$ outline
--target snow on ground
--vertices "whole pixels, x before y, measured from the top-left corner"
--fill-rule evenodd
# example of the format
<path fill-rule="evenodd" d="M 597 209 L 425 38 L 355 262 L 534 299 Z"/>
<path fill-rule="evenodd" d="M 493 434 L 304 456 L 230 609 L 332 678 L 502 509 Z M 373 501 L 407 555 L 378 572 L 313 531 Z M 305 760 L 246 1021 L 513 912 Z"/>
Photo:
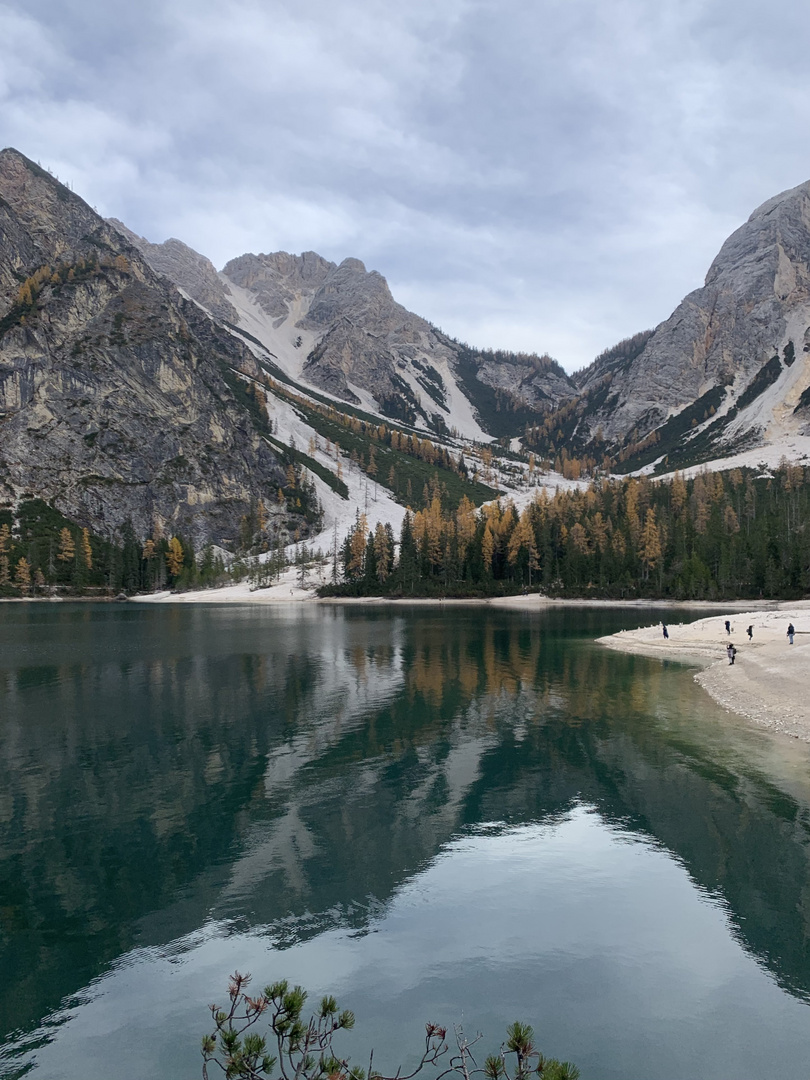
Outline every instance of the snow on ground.
<path fill-rule="evenodd" d="M 737 441 L 749 434 L 751 449 L 719 457 L 680 471 L 689 478 L 702 471 L 725 471 L 735 468 L 775 468 L 783 457 L 792 463 L 810 463 L 810 435 L 805 434 L 807 421 L 796 416 L 795 409 L 803 392 L 810 386 L 810 354 L 803 351 L 805 329 L 810 321 L 810 306 L 804 306 L 791 313 L 780 346 L 773 352 L 784 359 L 786 345 L 792 341 L 796 360 L 789 366 L 784 363 L 779 377 L 731 420 L 722 437 L 725 442 Z M 692 430 L 697 434 L 728 412 L 750 383 L 750 378 L 740 382 L 739 376 L 718 411 Z M 657 459 L 633 475 L 650 475 L 662 459 Z"/>
<path fill-rule="evenodd" d="M 305 586 L 301 587 L 299 570 L 295 567 L 288 567 L 282 572 L 278 581 L 268 588 L 258 588 L 246 581 L 220 587 L 179 593 L 169 590 L 131 598 L 131 602 L 146 603 L 210 603 L 214 604 L 231 603 L 298 603 L 302 601 L 316 599 L 315 588 L 330 581 L 331 568 L 325 565 L 310 569 L 306 577 Z"/>
<path fill-rule="evenodd" d="M 458 383 L 447 359 L 425 355 L 424 360 L 435 368 L 442 377 L 445 387 L 445 396 L 448 412 L 441 411 L 448 428 L 455 428 L 461 437 L 483 443 L 491 442 L 493 437 L 484 431 L 478 422 L 474 409 Z"/>
<path fill-rule="evenodd" d="M 774 442 L 798 434 L 804 423 L 796 418 L 794 410 L 802 393 L 810 382 L 810 355 L 802 351 L 805 329 L 810 321 L 810 308 L 802 307 L 790 314 L 783 341 L 776 351 L 781 358 L 789 341 L 794 343 L 795 359 L 792 365 L 784 366 L 779 378 L 731 421 L 727 430 L 727 437 L 731 439 L 748 430 L 761 429 L 767 442 Z"/>
<path fill-rule="evenodd" d="M 324 513 L 323 528 L 318 534 L 307 541 L 307 547 L 315 551 L 319 548 L 326 553 L 332 550 L 336 531 L 339 545 L 355 521 L 358 510 L 366 514 L 370 529 L 374 529 L 378 523 L 390 522 L 397 537 L 406 509 L 396 502 L 388 490 L 368 477 L 348 456 L 341 455 L 342 478 L 349 491 L 349 499 L 345 500 L 314 473 L 306 470 L 314 482 Z M 274 437 L 288 445 L 293 445 L 336 474 L 337 466 L 334 450 L 327 454 L 325 440 L 302 418 L 293 405 L 285 400 L 269 394 L 267 398 L 268 411 L 273 422 Z M 312 440 L 316 443 L 313 453 Z"/>
<path fill-rule="evenodd" d="M 536 499 L 543 488 L 550 498 L 557 491 L 585 490 L 591 483 L 590 479 L 573 480 L 567 479 L 560 474 L 555 472 L 541 473 L 537 471 L 531 484 L 527 486 L 511 486 L 505 483 L 506 491 L 500 497 L 502 503 L 512 502 L 520 513 Z"/>
<path fill-rule="evenodd" d="M 431 366 L 440 374 L 445 386 L 445 398 L 447 410 L 443 409 L 428 395 L 419 382 L 418 371 L 410 367 L 400 368 L 397 373 L 409 387 L 421 405 L 426 415 L 439 414 L 449 430 L 455 428 L 460 437 L 486 444 L 492 442 L 493 438 L 480 427 L 470 403 L 459 386 L 446 359 L 441 359 L 423 352 L 418 358 L 419 361 Z"/>
<path fill-rule="evenodd" d="M 287 317 L 283 319 L 274 319 L 267 314 L 250 291 L 222 277 L 231 292 L 231 300 L 239 315 L 239 327 L 263 343 L 275 359 L 279 367 L 291 378 L 313 388 L 301 375 L 307 357 L 320 339 L 321 335 L 313 331 L 300 328 L 295 324 L 306 315 L 307 298 L 294 301 Z M 296 346 L 296 341 L 300 338 L 301 346 Z"/>
<path fill-rule="evenodd" d="M 266 313 L 250 290 L 236 285 L 223 275 L 222 279 L 231 293 L 231 300 L 239 315 L 239 326 L 262 343 L 274 357 L 279 367 L 290 377 L 304 386 L 332 397 L 304 377 L 303 368 L 307 357 L 323 335 L 313 331 L 300 328 L 297 324 L 306 314 L 312 297 L 297 298 L 290 306 L 287 317 L 274 319 Z M 455 428 L 462 437 L 486 443 L 493 438 L 480 427 L 470 403 L 459 386 L 446 358 L 433 356 L 426 352 L 417 359 L 433 366 L 440 374 L 445 384 L 448 413 L 440 409 L 420 386 L 414 373 L 407 368 L 399 372 L 412 389 L 428 414 L 438 411 L 443 415 L 448 428 Z M 370 393 L 354 385 L 348 384 L 361 402 L 361 407 L 375 415 L 381 415 L 379 405 Z M 339 407 L 341 399 L 334 399 Z"/>
<path fill-rule="evenodd" d="M 810 436 L 800 435 L 786 435 L 768 444 L 755 447 L 727 457 L 718 458 L 678 471 L 685 478 L 690 478 L 702 472 L 726 471 L 736 468 L 745 468 L 763 471 L 776 469 L 783 458 L 792 464 L 810 464 Z M 674 476 L 674 472 L 657 475 L 655 479 L 669 480 Z M 634 475 L 638 475 L 650 471 L 645 469 Z"/>

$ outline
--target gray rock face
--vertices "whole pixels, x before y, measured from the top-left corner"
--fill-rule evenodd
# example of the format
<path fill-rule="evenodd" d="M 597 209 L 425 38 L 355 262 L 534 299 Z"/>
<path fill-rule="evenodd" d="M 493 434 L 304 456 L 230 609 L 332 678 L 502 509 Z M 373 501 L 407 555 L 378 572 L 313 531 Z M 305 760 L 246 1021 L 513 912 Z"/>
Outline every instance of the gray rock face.
<path fill-rule="evenodd" d="M 477 372 L 478 380 L 494 390 L 503 391 L 524 408 L 534 409 L 541 413 L 550 407 L 558 405 L 571 397 L 573 390 L 571 379 L 560 366 L 548 357 L 539 357 L 535 355 L 502 353 L 490 354 L 484 353 Z"/>
<path fill-rule="evenodd" d="M 421 355 L 439 353 L 443 359 L 451 356 L 430 325 L 395 302 L 384 278 L 376 272 L 368 273 L 362 261 L 348 257 L 339 266 L 310 251 L 298 256 L 282 252 L 270 254 L 244 255 L 226 264 L 222 275 L 252 292 L 265 312 L 279 323 L 291 318 L 297 327 L 315 332 L 318 342 L 303 367 L 306 379 L 343 400 L 358 401 L 349 383 L 368 391 L 379 401 L 403 392 L 396 370 Z"/>
<path fill-rule="evenodd" d="M 296 309 L 308 309 L 313 297 L 335 265 L 313 252 L 306 252 L 299 256 L 291 255 L 285 252 L 277 252 L 272 254 L 245 254 L 228 262 L 223 269 L 223 275 L 238 285 L 252 292 L 265 312 L 274 319 L 285 319 Z"/>
<path fill-rule="evenodd" d="M 703 287 L 688 295 L 669 318 L 656 329 L 641 352 L 626 364 L 596 363 L 576 377 L 580 390 L 600 401 L 583 416 L 583 425 L 592 435 L 600 426 L 607 441 L 619 441 L 635 430 L 640 437 L 660 426 L 671 414 L 688 406 L 715 388 L 725 388 L 728 401 L 739 400 L 766 363 L 785 352 L 802 356 L 810 324 L 810 182 L 775 196 L 752 213 L 748 221 L 725 242 L 709 270 Z M 608 384 L 609 392 L 596 393 Z"/>
<path fill-rule="evenodd" d="M 252 500 L 263 497 L 271 508 L 285 474 L 231 387 L 239 387 L 233 370 L 256 371 L 252 354 L 148 265 L 136 247 L 72 193 L 13 149 L 0 152 L 0 501 L 10 502 L 26 494 L 45 498 L 67 516 L 111 537 L 129 517 L 141 537 L 157 526 L 168 532 L 182 531 L 199 543 L 232 539 Z"/>
<path fill-rule="evenodd" d="M 310 251 L 298 256 L 281 253 L 242 256 L 229 262 L 222 272 L 227 279 L 251 292 L 277 327 L 290 319 L 296 327 L 313 332 L 316 342 L 302 371 L 307 380 L 337 397 L 357 402 L 352 386 L 370 393 L 384 413 L 439 428 L 452 425 L 443 372 L 462 383 L 485 428 L 496 390 L 521 407 L 542 412 L 571 394 L 574 387 L 560 367 L 551 361 L 511 354 L 480 353 L 463 347 L 395 301 L 384 277 L 375 271 L 369 272 L 360 260 L 349 257 L 337 265 Z"/>
<path fill-rule="evenodd" d="M 218 318 L 234 324 L 238 318 L 237 312 L 228 298 L 229 292 L 210 260 L 197 252 L 178 239 L 171 238 L 160 244 L 151 243 L 146 239 L 135 234 L 117 219 L 112 218 L 107 221 L 140 251 L 152 269 L 168 278 Z"/>

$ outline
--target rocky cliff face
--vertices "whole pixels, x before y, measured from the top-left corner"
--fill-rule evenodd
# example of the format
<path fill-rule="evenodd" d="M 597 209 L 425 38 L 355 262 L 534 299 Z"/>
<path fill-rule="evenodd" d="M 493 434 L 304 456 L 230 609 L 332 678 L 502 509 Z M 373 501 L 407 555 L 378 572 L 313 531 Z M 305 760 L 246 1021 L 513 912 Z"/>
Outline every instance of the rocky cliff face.
<path fill-rule="evenodd" d="M 463 424 L 462 416 L 475 413 L 484 430 L 490 430 L 489 413 L 495 413 L 495 399 L 499 394 L 510 406 L 541 413 L 573 393 L 573 385 L 558 364 L 544 358 L 475 351 L 454 341 L 395 301 L 384 277 L 375 271 L 368 272 L 361 261 L 349 257 L 337 266 L 310 251 L 298 257 L 282 252 L 266 255 L 244 255 L 227 263 L 221 276 L 252 295 L 271 320 L 275 333 L 306 344 L 305 360 L 298 374 L 306 381 L 343 400 L 357 402 L 365 392 L 383 414 L 440 430 Z M 476 437 L 481 428 L 466 431 Z"/>
<path fill-rule="evenodd" d="M 273 508 L 285 475 L 239 396 L 240 385 L 233 369 L 249 372 L 256 366 L 251 353 L 148 265 L 135 245 L 76 196 L 17 151 L 0 152 L 0 500 L 9 503 L 31 493 L 50 502 L 69 517 L 112 537 L 128 518 L 142 537 L 156 528 L 189 534 L 197 543 L 235 537 L 240 518 L 260 496 Z"/>
<path fill-rule="evenodd" d="M 292 363 L 281 363 L 288 373 L 343 401 L 367 404 L 382 414 L 440 431 L 457 427 L 466 435 L 510 434 L 571 396 L 576 389 L 562 368 L 548 357 L 471 349 L 456 342 L 395 301 L 384 277 L 352 257 L 336 265 L 314 252 L 245 254 L 228 262 L 219 276 L 209 261 L 176 239 L 155 245 L 131 232 L 114 218 L 109 222 L 140 250 L 149 264 L 223 321 L 243 326 L 260 339 L 278 360 L 289 354 Z M 239 305 L 240 295 L 258 306 L 265 319 L 264 326 Z"/>
<path fill-rule="evenodd" d="M 570 378 L 551 357 L 474 349 L 455 341 L 395 301 L 384 278 L 353 258 L 336 265 L 315 253 L 242 255 L 228 263 L 219 275 L 209 261 L 176 239 L 153 245 L 116 222 L 102 223 L 85 205 L 27 163 L 25 174 L 43 188 L 16 202 L 5 196 L 4 210 L 13 207 L 14 221 L 7 223 L 16 262 L 6 268 L 7 298 L 38 265 L 107 250 L 103 273 L 40 288 L 38 303 L 59 312 L 72 289 L 86 304 L 99 288 L 110 292 L 96 299 L 110 321 L 112 296 L 168 288 L 155 274 L 169 279 L 219 321 L 239 328 L 247 341 L 258 340 L 288 377 L 381 415 L 440 432 L 452 430 L 472 438 L 521 435 L 529 427 L 533 448 L 556 453 L 563 447 L 631 466 L 677 467 L 797 435 L 810 435 L 810 182 L 770 199 L 726 242 L 708 272 L 704 286 L 687 296 L 667 321 L 604 352 L 590 367 Z M 227 352 L 239 346 L 171 293 L 152 326 L 168 333 L 160 319 L 182 318 L 204 337 L 219 333 L 219 348 Z M 135 252 L 128 280 L 115 279 L 110 253 Z M 17 372 L 5 392 L 11 402 L 29 376 Z M 107 348 L 128 346 L 120 321 Z M 230 365 L 237 367 L 252 362 L 246 353 Z M 70 339 L 70 349 L 87 347 Z"/>
<path fill-rule="evenodd" d="M 107 221 L 141 252 L 148 264 L 158 273 L 163 275 L 173 282 L 189 296 L 203 306 L 219 319 L 235 323 L 239 317 L 229 298 L 229 289 L 219 276 L 212 262 L 178 239 L 171 238 L 160 244 L 151 243 L 133 232 L 117 219 L 112 218 Z"/>
<path fill-rule="evenodd" d="M 363 391 L 373 398 L 383 413 L 439 427 L 449 412 L 446 381 L 452 354 L 428 322 L 411 313 L 394 301 L 384 277 L 375 272 L 368 273 L 360 260 L 349 258 L 337 265 L 310 251 L 298 257 L 282 252 L 266 255 L 243 255 L 224 266 L 223 276 L 252 293 L 277 330 L 306 338 L 307 346 L 300 374 L 304 380 L 343 400 L 359 404 Z"/>
<path fill-rule="evenodd" d="M 669 318 L 655 330 L 640 350 L 618 358 L 606 355 L 575 378 L 582 396 L 579 437 L 585 441 L 600 429 L 607 442 L 617 444 L 658 433 L 660 450 L 666 453 L 677 433 L 679 443 L 701 445 L 704 453 L 772 438 L 780 431 L 802 433 L 807 422 L 805 397 L 810 377 L 810 183 L 805 183 L 766 202 L 727 240 L 709 270 L 703 287 L 688 295 Z M 690 408 L 686 428 L 677 418 Z"/>

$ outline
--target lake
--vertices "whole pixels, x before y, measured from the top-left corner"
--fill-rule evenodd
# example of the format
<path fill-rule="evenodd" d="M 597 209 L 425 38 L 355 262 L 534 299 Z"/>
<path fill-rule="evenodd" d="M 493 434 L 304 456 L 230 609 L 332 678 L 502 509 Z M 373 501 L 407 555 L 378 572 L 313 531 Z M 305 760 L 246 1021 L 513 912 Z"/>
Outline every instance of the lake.
<path fill-rule="evenodd" d="M 210 1027 L 209 1003 L 225 1001 L 229 973 L 252 971 L 256 988 L 283 976 L 354 1010 L 358 1024 L 337 1049 L 388 1071 L 417 1058 L 426 1020 L 484 1033 L 484 1050 L 496 1050 L 511 1020 L 532 1022 L 542 1051 L 578 1063 L 584 1080 L 807 1078 L 810 1058 L 810 748 L 757 730 L 716 707 L 693 681 L 693 668 L 605 650 L 593 638 L 655 620 L 655 611 L 580 609 L 516 612 L 480 607 L 241 607 L 66 603 L 0 605 L 0 1073 L 49 1080 L 167 1080 L 201 1076 L 200 1038 Z"/>

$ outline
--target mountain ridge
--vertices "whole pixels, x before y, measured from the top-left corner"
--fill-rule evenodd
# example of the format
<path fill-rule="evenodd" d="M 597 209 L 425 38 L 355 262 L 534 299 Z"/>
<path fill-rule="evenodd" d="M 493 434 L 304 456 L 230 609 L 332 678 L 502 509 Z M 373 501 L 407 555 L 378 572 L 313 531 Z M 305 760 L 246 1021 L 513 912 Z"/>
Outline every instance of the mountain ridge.
<path fill-rule="evenodd" d="M 243 517 L 260 498 L 267 502 L 273 532 L 308 531 L 307 513 L 288 508 L 278 494 L 288 486 L 286 471 L 253 420 L 236 372 L 256 369 L 254 355 L 145 262 L 136 246 L 73 193 L 15 149 L 0 151 L 0 499 L 10 506 L 31 492 L 70 518 L 112 538 L 130 521 L 139 536 L 182 531 L 198 543 L 232 541 Z"/>
<path fill-rule="evenodd" d="M 803 359 L 810 340 L 810 185 L 808 181 L 764 201 L 722 245 L 700 288 L 687 295 L 664 322 L 606 350 L 589 365 L 570 376 L 550 357 L 471 348 L 443 333 L 395 302 L 384 278 L 352 257 L 336 265 L 315 253 L 243 255 L 229 261 L 218 276 L 224 290 L 242 289 L 257 302 L 274 325 L 262 337 L 267 348 L 288 354 L 290 374 L 336 397 L 398 420 L 441 432 L 454 428 L 467 437 L 523 437 L 524 445 L 552 457 L 563 448 L 627 468 L 676 465 L 727 456 L 742 446 L 752 447 L 806 434 L 810 376 Z M 452 424 L 463 397 L 468 412 L 462 424 Z M 288 348 L 297 342 L 304 356 L 295 357 Z"/>

